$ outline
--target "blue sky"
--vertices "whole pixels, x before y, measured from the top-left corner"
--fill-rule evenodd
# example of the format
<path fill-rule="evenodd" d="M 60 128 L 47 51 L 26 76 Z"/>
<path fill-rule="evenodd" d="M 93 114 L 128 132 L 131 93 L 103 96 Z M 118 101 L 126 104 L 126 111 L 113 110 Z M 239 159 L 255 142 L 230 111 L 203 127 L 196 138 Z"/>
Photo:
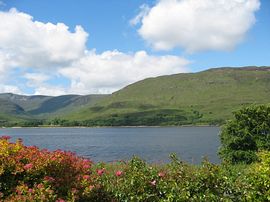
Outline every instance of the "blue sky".
<path fill-rule="evenodd" d="M 269 65 L 270 53 L 269 47 L 270 43 L 270 0 L 227 0 L 225 4 L 220 0 L 200 0 L 205 4 L 201 5 L 198 0 L 138 0 L 134 1 L 120 0 L 68 0 L 38 0 L 3 0 L 1 4 L 0 29 L 0 59 L 4 58 L 0 70 L 2 83 L 0 83 L 0 92 L 11 92 L 25 94 L 44 94 L 55 95 L 73 93 L 83 94 L 94 93 L 110 93 L 123 87 L 128 84 L 148 77 L 185 72 L 195 72 L 214 67 L 233 66 L 246 66 L 253 65 L 260 66 Z M 61 23 L 70 28 L 66 30 L 56 24 Z M 79 25 L 79 31 L 74 28 Z M 49 27 L 47 23 L 52 23 Z"/>

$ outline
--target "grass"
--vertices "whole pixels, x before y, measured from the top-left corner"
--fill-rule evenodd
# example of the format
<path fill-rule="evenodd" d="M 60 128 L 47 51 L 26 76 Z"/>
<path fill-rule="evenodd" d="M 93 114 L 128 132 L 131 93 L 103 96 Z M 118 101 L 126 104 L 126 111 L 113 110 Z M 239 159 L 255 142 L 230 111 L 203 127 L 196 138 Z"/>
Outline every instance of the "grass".
<path fill-rule="evenodd" d="M 185 116 L 186 120 L 190 120 L 193 112 L 199 113 L 202 117 L 195 123 L 218 123 L 223 121 L 232 117 L 232 111 L 237 110 L 243 106 L 256 103 L 258 104 L 269 103 L 270 99 L 270 73 L 269 68 L 257 67 L 259 68 L 225 68 L 213 69 L 197 73 L 179 74 L 146 79 L 133 84 L 126 87 L 121 90 L 114 93 L 92 106 L 86 107 L 63 118 L 70 120 L 108 119 L 108 117 L 114 116 L 123 117 L 141 115 L 142 119 L 148 118 L 152 112 L 152 118 L 156 117 L 156 113 L 161 113 L 165 110 L 170 111 L 180 116 Z M 169 125 L 169 121 L 164 123 Z"/>

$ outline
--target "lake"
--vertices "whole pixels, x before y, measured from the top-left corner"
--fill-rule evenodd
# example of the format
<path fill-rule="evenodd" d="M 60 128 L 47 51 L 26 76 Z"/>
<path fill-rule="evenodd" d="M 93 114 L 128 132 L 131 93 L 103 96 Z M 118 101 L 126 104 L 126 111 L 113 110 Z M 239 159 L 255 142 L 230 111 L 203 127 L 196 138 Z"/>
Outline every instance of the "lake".
<path fill-rule="evenodd" d="M 220 161 L 217 155 L 217 151 L 220 144 L 218 134 L 220 130 L 218 127 L 111 127 L 106 128 L 8 128 L 0 129 L 0 135 L 8 135 L 12 137 L 11 141 L 14 141 L 18 138 L 22 138 L 25 145 L 35 145 L 41 148 L 46 148 L 50 150 L 60 149 L 74 152 L 81 156 L 87 157 L 96 162 L 102 161 L 107 162 L 111 162 L 117 160 L 125 160 L 129 159 L 134 155 L 138 156 L 149 162 L 162 163 L 168 162 L 170 153 L 176 153 L 182 160 L 196 164 L 201 162 L 202 157 L 206 156 L 212 163 L 219 163 Z"/>

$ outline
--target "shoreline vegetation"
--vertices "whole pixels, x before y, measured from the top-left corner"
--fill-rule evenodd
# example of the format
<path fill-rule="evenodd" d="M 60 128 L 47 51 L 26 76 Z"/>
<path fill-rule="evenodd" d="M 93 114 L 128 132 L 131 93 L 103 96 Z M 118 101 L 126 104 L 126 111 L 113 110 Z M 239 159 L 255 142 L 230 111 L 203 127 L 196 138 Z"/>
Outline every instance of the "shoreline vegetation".
<path fill-rule="evenodd" d="M 173 125 L 155 126 L 142 125 L 140 126 L 67 126 L 53 125 L 55 126 L 49 125 L 42 125 L 38 126 L 34 126 L 36 127 L 30 126 L 25 126 L 7 127 L 0 127 L 1 128 L 3 129 L 8 128 L 14 128 L 12 129 L 21 128 L 115 128 L 113 127 L 118 128 L 154 128 L 171 127 L 221 127 L 221 125 Z"/>
<path fill-rule="evenodd" d="M 150 201 L 152 202 L 165 201 L 268 201 L 270 196 L 269 187 L 270 177 L 269 173 L 270 159 L 270 151 L 258 153 L 259 161 L 251 164 L 231 164 L 225 161 L 218 165 L 213 164 L 204 159 L 200 165 L 192 165 L 184 162 L 179 159 L 173 154 L 171 156 L 171 162 L 166 164 L 149 164 L 139 158 L 135 157 L 128 161 L 122 161 L 111 163 L 93 163 L 91 160 L 76 156 L 74 153 L 57 150 L 52 152 L 45 149 L 41 150 L 34 146 L 24 146 L 22 140 L 18 140 L 14 143 L 9 142 L 9 137 L 5 136 L 0 138 L 0 200 L 4 202 L 23 201 L 41 201 L 48 202 L 55 201 L 59 202 L 92 201 L 108 202 L 123 201 Z"/>
<path fill-rule="evenodd" d="M 128 116 L 120 116 L 122 117 L 112 115 L 105 117 L 96 119 L 82 120 L 70 120 L 58 118 L 51 119 L 45 120 L 28 120 L 22 121 L 0 122 L 0 127 L 159 127 L 188 126 L 219 126 L 225 123 L 225 120 L 221 120 L 201 121 L 199 117 L 178 117 L 178 115 L 152 114 L 147 117 L 137 115 L 133 117 L 132 115 Z"/>

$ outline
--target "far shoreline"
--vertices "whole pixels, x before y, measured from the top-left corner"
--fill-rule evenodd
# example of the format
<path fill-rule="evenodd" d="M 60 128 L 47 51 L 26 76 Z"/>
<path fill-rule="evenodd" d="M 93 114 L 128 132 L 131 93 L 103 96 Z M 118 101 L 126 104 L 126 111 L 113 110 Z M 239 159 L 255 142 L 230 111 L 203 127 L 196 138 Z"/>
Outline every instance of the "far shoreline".
<path fill-rule="evenodd" d="M 176 126 L 172 125 L 165 126 L 167 125 L 161 126 L 152 126 L 142 125 L 140 126 L 46 126 L 28 127 L 23 126 L 7 127 L 1 127 L 1 129 L 17 129 L 34 128 L 48 128 L 52 129 L 57 128 L 168 128 L 172 127 L 171 128 L 175 127 L 179 128 L 192 127 L 219 127 L 219 128 L 223 125 L 174 125 Z"/>

